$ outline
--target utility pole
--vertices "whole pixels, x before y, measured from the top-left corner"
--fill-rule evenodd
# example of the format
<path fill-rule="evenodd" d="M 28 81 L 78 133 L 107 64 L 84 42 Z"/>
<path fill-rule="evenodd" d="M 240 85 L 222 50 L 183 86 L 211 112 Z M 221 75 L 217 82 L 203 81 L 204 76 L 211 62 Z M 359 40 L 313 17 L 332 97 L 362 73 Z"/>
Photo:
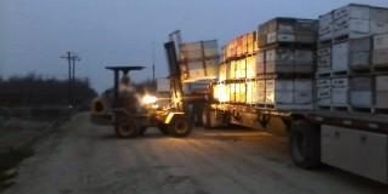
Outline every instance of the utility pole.
<path fill-rule="evenodd" d="M 152 47 L 152 80 L 154 84 L 155 82 L 155 42 L 153 42 Z"/>
<path fill-rule="evenodd" d="M 59 58 L 66 59 L 68 63 L 68 101 L 69 107 L 73 107 L 74 103 L 73 98 L 73 88 L 75 84 L 75 67 L 76 61 L 80 61 L 80 57 L 73 53 L 69 51 L 64 55 Z"/>

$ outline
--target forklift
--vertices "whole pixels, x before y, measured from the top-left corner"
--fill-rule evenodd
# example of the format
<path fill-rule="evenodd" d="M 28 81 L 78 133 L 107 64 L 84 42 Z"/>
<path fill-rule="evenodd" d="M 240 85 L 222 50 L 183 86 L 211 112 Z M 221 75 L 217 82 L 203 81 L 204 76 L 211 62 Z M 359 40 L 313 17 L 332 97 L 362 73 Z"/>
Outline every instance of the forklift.
<path fill-rule="evenodd" d="M 181 72 L 177 58 L 174 41 L 170 41 L 164 44 L 168 60 L 170 75 L 169 74 L 170 86 L 170 96 L 168 105 L 162 107 L 158 106 L 158 98 L 148 94 L 141 96 L 136 92 L 135 88 L 131 83 L 129 73 L 135 71 L 139 71 L 145 68 L 141 66 L 112 66 L 106 67 L 106 69 L 114 72 L 114 82 L 112 107 L 110 111 L 111 119 L 116 135 L 120 138 L 134 138 L 145 134 L 146 130 L 151 127 L 157 127 L 163 134 L 172 136 L 173 137 L 186 137 L 192 132 L 192 125 L 188 118 L 190 118 L 187 105 L 183 92 L 181 78 Z"/>

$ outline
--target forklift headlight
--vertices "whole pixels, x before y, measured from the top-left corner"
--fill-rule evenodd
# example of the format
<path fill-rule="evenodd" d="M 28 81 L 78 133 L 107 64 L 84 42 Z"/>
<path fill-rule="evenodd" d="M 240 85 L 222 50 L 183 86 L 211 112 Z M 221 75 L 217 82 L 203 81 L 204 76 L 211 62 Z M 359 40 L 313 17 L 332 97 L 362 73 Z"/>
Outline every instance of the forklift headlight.
<path fill-rule="evenodd" d="M 150 95 L 147 95 L 143 96 L 141 101 L 143 105 L 147 105 L 156 103 L 158 100 L 159 99 L 155 96 Z"/>

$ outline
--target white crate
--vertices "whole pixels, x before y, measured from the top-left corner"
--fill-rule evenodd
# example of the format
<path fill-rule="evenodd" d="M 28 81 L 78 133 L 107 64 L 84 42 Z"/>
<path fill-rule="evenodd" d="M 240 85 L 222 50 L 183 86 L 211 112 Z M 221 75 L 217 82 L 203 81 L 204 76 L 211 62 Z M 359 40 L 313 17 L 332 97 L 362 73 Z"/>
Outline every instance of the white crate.
<path fill-rule="evenodd" d="M 375 34 L 388 33 L 388 9 L 378 8 L 373 8 L 375 9 L 371 9 L 371 24 L 370 22 L 371 28 L 371 33 Z"/>
<path fill-rule="evenodd" d="M 317 92 L 317 102 L 318 106 L 330 106 L 331 104 L 331 88 L 318 88 L 316 92 Z"/>
<path fill-rule="evenodd" d="M 311 107 L 312 103 L 312 81 L 307 79 L 300 79 L 292 80 L 288 79 L 284 80 L 266 80 L 266 103 L 276 105 L 274 106 L 281 105 L 289 105 L 289 108 L 294 108 L 303 109 L 309 107 Z M 302 106 L 297 107 L 301 104 Z M 285 108 L 287 107 L 282 107 Z"/>
<path fill-rule="evenodd" d="M 344 71 L 348 70 L 348 52 L 349 54 L 348 42 L 346 42 L 342 43 L 333 45 L 332 52 L 332 70 L 335 71 Z"/>
<path fill-rule="evenodd" d="M 373 104 L 371 103 L 373 102 L 372 97 L 372 93 L 373 89 L 372 84 L 372 78 L 370 77 L 352 77 L 350 81 L 350 104 L 355 107 L 358 107 L 371 108 Z"/>
<path fill-rule="evenodd" d="M 331 101 L 333 106 L 346 106 L 349 104 L 348 101 L 348 93 L 349 87 L 348 78 L 332 78 L 331 83 L 332 92 Z"/>
<path fill-rule="evenodd" d="M 334 31 L 333 35 L 334 37 L 347 36 L 351 39 L 356 38 L 366 37 L 370 35 L 370 22 L 369 20 L 359 19 L 351 19 L 344 18 L 337 20 L 334 22 L 334 26 L 333 31 Z"/>
<path fill-rule="evenodd" d="M 257 103 L 262 104 L 266 103 L 265 102 L 266 97 L 265 92 L 265 80 L 260 80 L 256 81 L 256 97 L 253 97 L 256 99 Z"/>
<path fill-rule="evenodd" d="M 317 79 L 316 81 L 317 91 L 316 89 L 317 104 L 320 106 L 330 106 L 331 104 L 331 79 L 329 78 L 323 78 L 321 79 Z"/>
<path fill-rule="evenodd" d="M 353 107 L 360 108 L 371 108 L 373 104 L 372 103 L 372 91 L 365 91 L 351 90 L 350 93 L 350 103 Z"/>
<path fill-rule="evenodd" d="M 334 20 L 337 20 L 342 18 L 351 19 L 360 19 L 369 20 L 370 18 L 370 7 L 361 5 L 350 4 L 345 6 L 344 6 L 334 10 Z"/>
<path fill-rule="evenodd" d="M 318 32 L 319 36 L 319 40 L 328 40 L 332 38 L 333 34 L 333 15 L 330 11 L 330 13 L 323 15 L 319 16 L 319 28 Z"/>
<path fill-rule="evenodd" d="M 257 73 L 256 57 L 254 56 L 249 56 L 251 57 L 247 57 L 246 60 L 247 74 L 247 78 L 252 78 L 256 77 Z"/>
<path fill-rule="evenodd" d="M 312 102 L 312 80 L 302 79 L 295 79 L 294 82 L 294 103 L 297 104 L 311 104 Z"/>
<path fill-rule="evenodd" d="M 384 34 L 376 35 L 373 37 L 373 49 L 376 50 L 384 49 L 388 49 L 388 33 Z"/>
<path fill-rule="evenodd" d="M 330 70 L 331 68 L 331 50 L 332 50 L 331 46 L 327 46 L 323 47 L 319 47 L 318 49 L 317 55 L 317 67 L 318 71 L 323 71 Z"/>
<path fill-rule="evenodd" d="M 291 104 L 293 99 L 293 92 L 292 94 L 293 88 L 293 81 L 291 80 L 266 80 L 266 103 L 269 104 Z"/>
<path fill-rule="evenodd" d="M 372 61 L 373 65 L 379 67 L 384 67 L 382 66 L 387 67 L 388 65 L 388 49 L 381 49 L 379 50 L 374 50 L 373 53 Z"/>
<path fill-rule="evenodd" d="M 261 51 L 259 51 L 258 53 L 257 51 L 256 58 L 256 66 L 257 66 L 256 68 L 257 74 L 264 74 L 265 72 L 265 63 L 264 56 L 265 52 Z"/>
<path fill-rule="evenodd" d="M 376 105 L 375 103 L 376 108 L 388 108 L 388 76 L 376 76 L 375 80 L 376 84 Z"/>
<path fill-rule="evenodd" d="M 388 92 L 388 76 L 376 76 L 376 91 Z"/>
<path fill-rule="evenodd" d="M 346 88 L 332 88 L 332 96 L 331 101 L 333 106 L 348 106 L 348 89 Z"/>

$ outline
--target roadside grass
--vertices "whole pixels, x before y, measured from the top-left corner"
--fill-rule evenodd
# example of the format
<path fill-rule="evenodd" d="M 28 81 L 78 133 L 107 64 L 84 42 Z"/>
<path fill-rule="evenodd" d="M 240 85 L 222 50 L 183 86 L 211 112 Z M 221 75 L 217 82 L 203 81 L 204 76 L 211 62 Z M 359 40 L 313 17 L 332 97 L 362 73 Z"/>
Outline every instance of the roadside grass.
<path fill-rule="evenodd" d="M 43 138 L 55 131 L 75 113 L 67 108 L 48 107 L 50 108 L 26 108 L 0 108 L 0 185 L 0 193 L 14 184 L 14 179 L 18 174 L 17 169 L 18 165 L 25 159 L 34 155 L 34 146 Z"/>

